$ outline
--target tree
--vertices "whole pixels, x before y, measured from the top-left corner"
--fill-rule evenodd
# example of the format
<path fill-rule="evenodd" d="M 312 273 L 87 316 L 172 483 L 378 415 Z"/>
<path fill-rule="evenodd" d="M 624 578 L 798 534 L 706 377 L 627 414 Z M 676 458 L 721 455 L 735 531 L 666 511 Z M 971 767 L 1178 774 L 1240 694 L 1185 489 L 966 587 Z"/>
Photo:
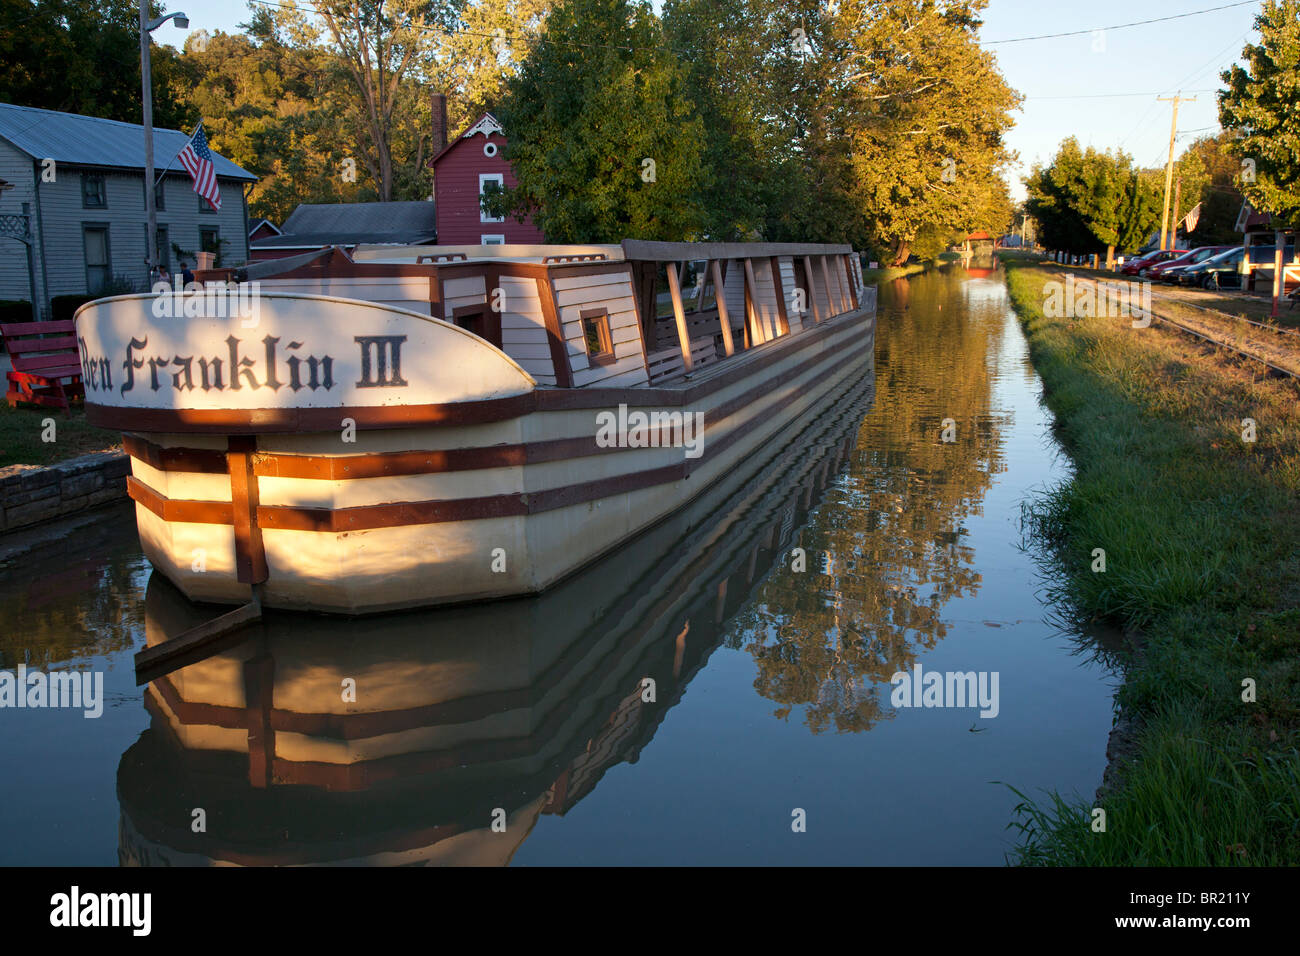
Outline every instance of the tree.
<path fill-rule="evenodd" d="M 139 124 L 142 120 L 138 3 L 125 0 L 0 0 L 0 102 L 63 111 Z M 154 123 L 159 128 L 182 128 L 194 119 L 181 103 L 177 52 L 169 46 L 155 43 L 151 52 Z M 161 15 L 163 6 L 153 2 L 150 14 Z"/>
<path fill-rule="evenodd" d="M 872 241 L 894 265 L 904 263 L 916 241 L 942 242 L 944 235 L 967 230 L 981 217 L 1002 229 L 1010 213 L 999 171 L 1014 158 L 1002 140 L 1021 99 L 998 72 L 994 57 L 978 45 L 977 31 L 986 0 L 957 0 L 939 5 L 929 0 L 903 0 L 883 5 L 864 0 L 844 0 L 837 8 L 819 7 L 820 58 L 831 68 L 824 108 L 830 135 L 845 135 L 854 205 L 867 217 Z"/>
<path fill-rule="evenodd" d="M 249 195 L 250 213 L 282 223 L 300 202 L 371 201 L 379 196 L 375 184 L 346 161 L 358 153 L 340 134 L 346 91 L 341 89 L 329 52 L 311 42 L 311 34 L 300 14 L 280 8 L 255 8 L 243 35 L 217 32 L 202 46 L 188 42 L 181 62 L 187 88 L 186 103 L 196 116 L 203 116 L 212 148 L 259 177 Z"/>
<path fill-rule="evenodd" d="M 1037 164 L 1025 179 L 1028 195 L 1026 208 L 1039 225 L 1038 239 L 1046 246 L 1078 253 L 1100 253 L 1137 248 L 1159 223 L 1162 210 L 1160 184 L 1133 166 L 1131 157 L 1121 151 L 1081 150 L 1077 140 L 1072 136 L 1063 141 L 1051 163 L 1045 167 Z"/>
<path fill-rule="evenodd" d="M 668 44 L 677 52 L 687 94 L 700 114 L 709 118 L 704 125 L 703 162 L 709 173 L 701 188 L 701 202 L 706 213 L 705 234 L 716 241 L 742 240 L 761 235 L 770 238 L 769 212 L 776 204 L 783 148 L 790 141 L 773 128 L 789 111 L 780 109 L 777 100 L 791 89 L 774 81 L 782 51 L 788 44 L 766 0 L 668 0 L 663 7 L 664 33 Z M 726 175 L 713 175 L 715 170 L 726 170 Z"/>
<path fill-rule="evenodd" d="M 1266 0 L 1254 23 L 1262 42 L 1245 46 L 1242 56 L 1248 66 L 1235 65 L 1220 75 L 1228 87 L 1218 94 L 1220 124 L 1233 135 L 1228 147 L 1242 162 L 1241 190 L 1255 209 L 1272 214 L 1280 223 L 1300 224 L 1300 114 L 1297 110 L 1297 78 L 1300 74 L 1300 0 Z"/>
<path fill-rule="evenodd" d="M 626 237 L 671 240 L 695 239 L 707 220 L 699 196 L 707 175 L 702 158 L 703 125 L 685 91 L 678 65 L 665 49 L 661 27 L 647 4 L 638 0 L 565 0 L 550 13 L 544 37 L 525 59 L 519 74 L 508 79 L 499 117 L 510 136 L 504 153 L 513 166 L 519 185 L 494 197 L 492 211 L 531 215 L 550 240 L 560 242 L 614 242 Z"/>
<path fill-rule="evenodd" d="M 495 110 L 503 98 L 507 79 L 516 74 L 544 32 L 552 0 L 471 0 L 460 12 L 458 29 L 437 38 L 431 61 L 425 69 L 425 84 L 448 95 L 448 135 L 474 122 L 483 113 Z"/>
<path fill-rule="evenodd" d="M 1182 213 L 1189 212 L 1198 202 L 1202 206 L 1196 226 L 1188 239 L 1195 245 L 1227 244 L 1236 242 L 1235 224 L 1244 199 L 1238 186 L 1240 163 L 1227 149 L 1232 137 L 1225 132 L 1214 136 L 1201 137 L 1191 144 L 1178 161 L 1174 174 L 1182 179 Z"/>
<path fill-rule="evenodd" d="M 453 27 L 460 5 L 459 0 L 310 0 L 329 40 L 328 46 L 350 92 L 343 116 L 351 138 L 376 185 L 380 201 L 391 201 L 402 192 L 419 191 L 427 178 L 423 167 L 430 135 L 428 122 L 420 123 L 419 118 L 427 115 L 427 98 L 421 100 L 419 84 L 404 82 L 414 76 L 433 50 L 437 29 Z"/>

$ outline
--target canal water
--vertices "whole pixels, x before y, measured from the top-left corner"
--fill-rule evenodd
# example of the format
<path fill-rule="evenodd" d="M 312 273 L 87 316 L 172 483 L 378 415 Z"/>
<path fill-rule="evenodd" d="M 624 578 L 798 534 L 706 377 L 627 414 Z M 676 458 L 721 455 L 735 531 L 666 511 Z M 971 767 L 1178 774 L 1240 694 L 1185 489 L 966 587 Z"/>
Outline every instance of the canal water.
<path fill-rule="evenodd" d="M 537 599 L 351 621 L 282 613 L 213 654 L 137 688 L 132 655 L 219 612 L 186 603 L 140 554 L 130 507 L 112 509 L 0 572 L 0 668 L 103 674 L 102 714 L 44 708 L 0 709 L 0 864 L 165 865 L 336 863 L 687 864 L 1001 864 L 1014 843 L 1012 787 L 1090 796 L 1103 772 L 1116 675 L 1093 640 L 1061 629 L 1059 612 L 1041 601 L 1044 554 L 1021 534 L 1021 503 L 1069 475 L 999 271 L 954 265 L 881 287 L 874 365 L 775 439 L 767 454 L 622 551 Z M 915 692 L 892 682 L 898 672 L 921 680 Z"/>

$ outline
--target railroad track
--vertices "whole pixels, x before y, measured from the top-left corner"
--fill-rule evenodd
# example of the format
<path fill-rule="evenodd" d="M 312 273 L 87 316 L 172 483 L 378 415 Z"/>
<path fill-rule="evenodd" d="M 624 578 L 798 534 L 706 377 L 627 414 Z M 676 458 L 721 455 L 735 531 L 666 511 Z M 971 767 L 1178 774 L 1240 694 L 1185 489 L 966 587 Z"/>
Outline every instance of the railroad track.
<path fill-rule="evenodd" d="M 1300 373 L 1278 365 L 1259 354 L 1222 340 L 1208 334 L 1203 330 L 1193 328 L 1167 316 L 1157 313 L 1153 310 L 1151 314 L 1154 319 L 1179 330 L 1217 348 L 1233 352 L 1266 367 L 1271 374 L 1300 381 Z"/>
<path fill-rule="evenodd" d="M 1217 337 L 1205 329 L 1193 327 L 1181 321 L 1157 312 L 1153 309 L 1150 314 L 1153 319 L 1180 331 L 1216 348 L 1228 351 L 1264 366 L 1268 375 L 1300 381 L 1300 371 L 1278 365 L 1270 358 Z M 1152 299 L 1158 298 L 1168 302 L 1191 307 L 1236 322 L 1243 322 L 1253 327 L 1300 342 L 1300 332 L 1234 315 L 1204 306 L 1197 306 L 1182 299 L 1152 292 Z M 1106 280 L 1096 280 L 1099 286 L 1106 284 Z M 1300 367 L 1300 351 L 1295 356 Z"/>
<path fill-rule="evenodd" d="M 1219 316 L 1229 320 L 1243 322 L 1260 329 L 1281 335 L 1300 338 L 1300 329 L 1282 327 L 1226 312 L 1206 306 L 1196 304 L 1186 299 L 1152 291 L 1152 299 L 1160 299 Z"/>

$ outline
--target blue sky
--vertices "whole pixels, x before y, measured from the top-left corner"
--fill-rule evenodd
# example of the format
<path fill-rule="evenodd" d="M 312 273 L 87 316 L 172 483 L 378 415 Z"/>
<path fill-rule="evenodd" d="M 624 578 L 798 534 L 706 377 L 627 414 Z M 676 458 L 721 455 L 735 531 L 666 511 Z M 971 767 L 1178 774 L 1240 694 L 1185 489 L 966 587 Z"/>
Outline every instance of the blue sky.
<path fill-rule="evenodd" d="M 990 0 L 981 37 L 996 54 L 1003 74 L 1027 99 L 1007 140 L 1020 156 L 1020 166 L 1012 172 L 1013 195 L 1023 198 L 1019 177 L 1035 160 L 1047 160 L 1064 137 L 1074 134 L 1083 144 L 1103 148 L 1123 147 L 1141 166 L 1163 166 L 1168 150 L 1170 106 L 1155 99 L 1181 90 L 1198 98 L 1180 107 L 1178 151 L 1197 137 L 1217 130 L 1217 108 L 1213 91 L 1219 87 L 1218 73 L 1238 58 L 1245 43 L 1254 40 L 1253 19 L 1260 6 L 1257 2 L 1165 22 L 1074 36 L 1012 43 L 995 42 L 1020 37 L 1102 28 L 1221 6 L 1234 0 L 1184 0 L 1137 3 L 1127 0 L 1090 0 L 1086 3 L 1062 3 L 1051 0 Z M 234 31 L 249 16 L 245 0 L 175 0 L 168 9 L 183 9 L 191 18 L 191 29 Z M 168 24 L 155 35 L 156 41 L 178 45 L 184 33 Z"/>

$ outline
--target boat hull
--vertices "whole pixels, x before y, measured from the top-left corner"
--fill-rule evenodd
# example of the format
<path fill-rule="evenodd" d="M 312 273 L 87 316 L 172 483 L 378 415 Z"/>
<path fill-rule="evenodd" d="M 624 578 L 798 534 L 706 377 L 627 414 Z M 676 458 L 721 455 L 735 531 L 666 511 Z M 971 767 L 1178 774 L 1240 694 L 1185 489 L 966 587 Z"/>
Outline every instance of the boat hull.
<path fill-rule="evenodd" d="M 536 593 L 582 568 L 680 507 L 762 448 L 770 437 L 851 379 L 860 378 L 871 359 L 874 316 L 851 313 L 765 353 L 756 352 L 724 375 L 671 389 L 589 389 L 577 394 L 554 391 L 538 395 L 537 407 L 503 420 L 370 431 L 342 451 L 337 432 L 259 434 L 246 443 L 256 490 L 255 521 L 266 574 L 259 597 L 266 606 L 345 613 L 363 613 Z M 248 507 L 231 478 L 225 437 L 182 434 L 128 435 L 133 471 L 131 483 L 143 549 L 153 564 L 193 600 L 240 604 L 250 598 L 250 586 L 239 578 L 243 543 L 233 511 Z M 597 440 L 603 423 L 637 421 L 636 414 L 701 415 L 704 428 L 694 446 L 631 447 L 639 441 L 673 440 L 670 427 L 658 434 L 620 435 L 621 444 L 602 448 Z"/>

